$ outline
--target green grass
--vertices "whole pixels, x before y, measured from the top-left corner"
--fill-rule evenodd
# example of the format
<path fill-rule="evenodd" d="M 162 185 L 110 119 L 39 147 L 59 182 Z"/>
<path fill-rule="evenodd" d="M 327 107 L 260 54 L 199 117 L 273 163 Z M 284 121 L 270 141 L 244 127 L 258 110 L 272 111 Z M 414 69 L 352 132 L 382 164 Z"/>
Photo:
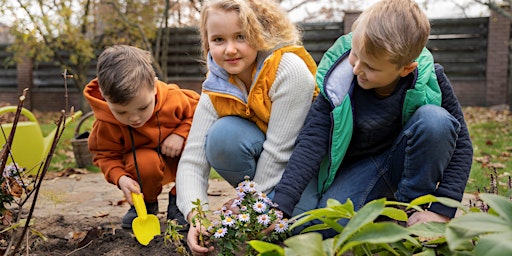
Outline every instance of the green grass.
<path fill-rule="evenodd" d="M 67 124 L 58 145 L 54 155 L 53 156 L 49 171 L 62 171 L 68 168 L 77 168 L 77 165 L 73 151 L 72 141 L 75 137 L 75 131 L 77 124 L 78 126 L 79 119 L 70 122 Z M 58 116 L 54 115 L 44 115 L 41 119 L 37 118 L 39 123 L 42 131 L 45 136 L 49 133 L 56 128 L 55 120 L 56 122 L 58 120 Z M 82 124 L 77 134 L 81 134 L 81 133 L 86 131 L 90 131 L 94 118 L 92 117 L 85 120 Z M 87 170 L 94 172 L 99 172 L 99 168 L 95 166 L 91 165 L 86 167 Z"/>
<path fill-rule="evenodd" d="M 511 175 L 512 169 L 512 114 L 507 111 L 493 111 L 487 108 L 467 107 L 464 111 L 474 149 L 474 157 L 469 181 L 465 192 L 472 193 L 490 188 L 490 179 L 491 175 L 497 175 L 498 179 L 498 185 L 500 194 L 505 194 L 508 190 L 508 180 Z M 67 168 L 75 168 L 76 164 L 74 158 L 71 141 L 74 135 L 78 120 L 68 124 L 59 144 L 56 153 L 53 158 L 50 171 L 61 171 Z M 51 120 L 46 117 L 40 122 L 44 135 L 56 127 L 53 123 L 56 118 Z M 81 126 L 80 132 L 90 130 L 94 118 L 89 118 Z M 222 178 L 213 168 L 210 174 L 210 178 Z M 96 172 L 100 170 L 93 166 L 88 166 L 88 170 Z"/>
<path fill-rule="evenodd" d="M 504 195 L 511 191 L 508 184 L 512 169 L 512 114 L 508 111 L 495 111 L 485 108 L 465 108 L 464 110 L 470 134 L 473 144 L 474 154 L 472 167 L 469 181 L 465 191 L 471 193 L 479 191 L 484 193 L 484 189 L 491 189 L 490 179 L 492 174 L 497 180 L 498 193 Z"/>

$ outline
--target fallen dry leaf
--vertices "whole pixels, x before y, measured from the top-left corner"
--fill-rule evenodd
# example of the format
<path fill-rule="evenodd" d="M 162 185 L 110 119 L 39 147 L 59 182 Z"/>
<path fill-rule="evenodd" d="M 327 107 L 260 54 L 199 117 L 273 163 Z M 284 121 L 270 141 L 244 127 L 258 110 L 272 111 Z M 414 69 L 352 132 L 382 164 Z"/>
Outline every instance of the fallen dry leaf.
<path fill-rule="evenodd" d="M 108 216 L 110 214 L 107 212 L 101 211 L 97 211 L 95 215 L 92 216 L 95 218 L 99 218 Z"/>

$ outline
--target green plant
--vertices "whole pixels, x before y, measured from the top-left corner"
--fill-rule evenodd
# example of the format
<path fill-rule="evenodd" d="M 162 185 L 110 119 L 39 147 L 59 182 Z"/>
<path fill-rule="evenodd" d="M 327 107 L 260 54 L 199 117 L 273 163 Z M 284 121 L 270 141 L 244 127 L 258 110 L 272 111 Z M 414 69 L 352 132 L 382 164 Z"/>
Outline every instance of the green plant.
<path fill-rule="evenodd" d="M 343 255 L 347 253 L 354 255 L 410 255 L 411 253 L 432 252 L 434 246 L 440 249 L 446 247 L 446 241 L 438 238 L 443 235 L 445 223 L 423 223 L 406 228 L 396 223 L 407 221 L 407 215 L 405 211 L 412 208 L 418 211 L 423 211 L 420 205 L 432 202 L 441 202 L 448 205 L 462 208 L 465 212 L 468 208 L 453 200 L 445 198 L 438 198 L 428 195 L 417 199 L 409 203 L 394 202 L 381 199 L 372 201 L 365 205 L 358 211 L 354 211 L 353 203 L 349 200 L 343 204 L 333 199 L 329 199 L 325 208 L 315 209 L 296 216 L 291 220 L 297 220 L 291 227 L 292 229 L 316 221 L 321 223 L 306 227 L 301 234 L 291 237 L 284 241 L 285 247 L 281 252 L 272 244 L 251 240 L 251 244 L 259 253 L 267 255 Z M 329 228 L 336 230 L 338 235 L 324 240 L 321 234 L 312 232 Z M 378 216 L 385 216 L 392 221 L 376 222 Z M 345 226 L 339 225 L 338 220 L 343 219 L 350 219 Z"/>
<path fill-rule="evenodd" d="M 479 199 L 488 207 L 472 207 L 469 213 L 453 219 L 448 224 L 446 228 L 446 237 L 451 251 L 472 251 L 474 255 L 512 255 L 512 244 L 509 242 L 512 241 L 512 202 L 504 196 L 493 194 L 482 193 L 478 195 Z"/>
<path fill-rule="evenodd" d="M 169 242 L 174 245 L 175 251 L 177 253 L 180 255 L 184 255 L 186 256 L 190 255 L 187 250 L 182 241 L 184 237 L 179 231 L 179 229 L 183 228 L 183 226 L 178 224 L 175 220 L 167 220 L 167 227 L 164 236 L 164 242 L 167 246 L 167 242 Z"/>
<path fill-rule="evenodd" d="M 500 195 L 483 193 L 478 195 L 480 205 L 469 208 L 456 201 L 446 198 L 440 198 L 429 195 L 418 198 L 409 204 L 398 203 L 381 199 L 370 202 L 364 206 L 357 212 L 353 211 L 353 204 L 348 200 L 345 204 L 341 204 L 335 200 L 330 199 L 326 208 L 316 209 L 297 216 L 298 220 L 293 224 L 292 228 L 305 224 L 313 220 L 319 220 L 323 223 L 308 227 L 303 232 L 313 231 L 329 228 L 335 229 L 339 234 L 332 238 L 323 240 L 320 234 L 315 232 L 305 233 L 284 240 L 285 247 L 259 241 L 251 241 L 251 245 L 262 255 L 323 255 L 343 255 L 347 253 L 354 255 L 491 255 L 512 255 L 512 201 L 506 197 Z M 407 216 L 402 210 L 386 206 L 390 205 L 411 207 L 420 210 L 417 206 L 431 202 L 439 202 L 451 207 L 457 207 L 462 210 L 463 214 L 454 218 L 449 223 L 437 223 L 433 222 L 417 224 L 406 228 L 400 226 L 393 222 L 375 222 L 377 216 L 383 215 L 393 220 L 406 220 Z M 345 227 L 339 225 L 336 221 L 342 218 L 350 219 Z"/>
<path fill-rule="evenodd" d="M 250 246 L 245 243 L 251 240 L 256 240 L 273 242 L 282 241 L 288 234 L 288 229 L 289 225 L 288 220 L 283 218 L 282 212 L 274 209 L 276 205 L 264 194 L 258 191 L 256 183 L 247 179 L 237 186 L 237 198 L 232 201 L 231 205 L 225 206 L 220 210 L 213 213 L 219 216 L 219 220 L 211 222 L 211 224 L 208 228 L 208 239 L 214 243 L 220 250 L 219 255 L 234 255 L 235 251 L 244 250 L 244 255 L 256 255 Z"/>
<path fill-rule="evenodd" d="M 466 193 L 486 192 L 482 188 L 489 185 L 489 178 L 492 174 L 495 179 L 499 195 L 505 195 L 507 178 L 511 174 L 506 170 L 512 170 L 512 147 L 509 142 L 512 140 L 512 112 L 508 110 L 495 110 L 490 108 L 478 107 L 465 107 L 463 110 L 470 134 L 474 150 L 474 154 L 470 177 L 466 189 Z"/>

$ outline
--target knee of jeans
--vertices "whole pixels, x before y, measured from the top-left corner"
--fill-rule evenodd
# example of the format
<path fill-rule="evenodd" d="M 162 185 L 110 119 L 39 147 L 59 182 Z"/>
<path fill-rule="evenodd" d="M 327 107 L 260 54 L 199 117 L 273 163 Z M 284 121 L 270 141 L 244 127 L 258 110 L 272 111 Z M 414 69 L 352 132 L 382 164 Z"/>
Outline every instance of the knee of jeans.
<path fill-rule="evenodd" d="M 254 175 L 254 171 L 250 170 L 243 171 L 237 170 L 234 171 L 230 170 L 216 169 L 214 168 L 220 176 L 224 178 L 232 187 L 237 187 L 239 183 L 246 179 L 248 176 L 251 181 L 253 179 Z"/>
<path fill-rule="evenodd" d="M 460 128 L 460 124 L 456 118 L 454 117 L 445 109 L 439 106 L 433 105 L 424 105 L 417 109 L 414 115 L 421 121 L 422 127 L 425 134 L 430 134 L 433 136 L 438 136 L 442 134 L 453 134 L 457 133 Z M 447 133 L 448 130 L 451 133 Z"/>

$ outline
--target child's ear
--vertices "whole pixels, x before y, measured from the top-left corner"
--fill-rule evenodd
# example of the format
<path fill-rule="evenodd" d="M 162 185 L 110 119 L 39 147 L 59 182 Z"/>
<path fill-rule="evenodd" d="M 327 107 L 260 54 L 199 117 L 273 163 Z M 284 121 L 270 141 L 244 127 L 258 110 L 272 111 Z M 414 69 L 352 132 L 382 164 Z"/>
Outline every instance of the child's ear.
<path fill-rule="evenodd" d="M 404 77 L 411 73 L 411 72 L 415 70 L 418 65 L 418 63 L 416 62 L 411 62 L 411 63 L 401 68 L 400 75 L 402 77 Z"/>
<path fill-rule="evenodd" d="M 155 77 L 154 82 L 154 87 L 153 88 L 155 96 L 157 93 L 157 89 L 158 77 Z"/>

